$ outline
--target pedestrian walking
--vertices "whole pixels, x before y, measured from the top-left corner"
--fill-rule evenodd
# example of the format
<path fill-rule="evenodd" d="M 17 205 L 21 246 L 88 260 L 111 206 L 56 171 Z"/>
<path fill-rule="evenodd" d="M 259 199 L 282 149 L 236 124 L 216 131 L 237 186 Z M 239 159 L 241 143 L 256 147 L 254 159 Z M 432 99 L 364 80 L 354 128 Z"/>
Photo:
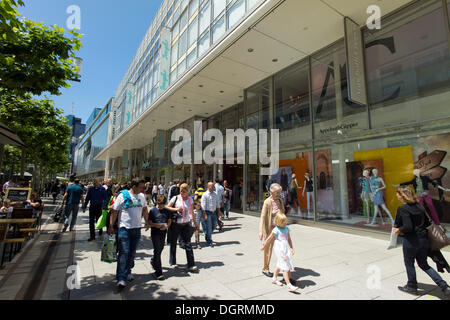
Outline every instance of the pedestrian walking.
<path fill-rule="evenodd" d="M 94 179 L 94 185 L 88 189 L 85 202 L 83 206 L 83 212 L 85 212 L 88 204 L 90 204 L 89 209 L 89 221 L 90 237 L 87 241 L 91 241 L 95 240 L 95 228 L 97 220 L 102 214 L 102 210 L 108 200 L 106 191 L 100 183 L 100 179 Z M 102 229 L 99 229 L 99 236 L 101 236 L 103 232 Z"/>
<path fill-rule="evenodd" d="M 168 227 L 170 227 L 172 218 L 172 213 L 169 209 L 165 208 L 167 200 L 164 195 L 158 195 L 157 200 L 156 206 L 151 209 L 149 215 L 149 224 L 151 228 L 151 239 L 153 244 L 154 252 L 153 257 L 150 262 L 155 271 L 154 276 L 157 280 L 164 280 L 164 277 L 162 271 L 161 254 L 164 248 L 165 240 Z"/>
<path fill-rule="evenodd" d="M 178 181 L 178 183 L 171 185 L 173 186 L 169 189 L 169 193 L 170 197 L 168 198 L 169 200 L 176 196 L 178 196 L 180 193 L 180 185 L 181 185 Z M 171 240 L 173 232 L 173 228 L 171 225 L 168 229 L 167 236 L 167 244 L 170 245 Z M 178 240 L 180 247 L 184 249 L 184 244 L 181 238 L 179 235 Z"/>
<path fill-rule="evenodd" d="M 403 251 L 404 261 L 407 273 L 408 281 L 406 285 L 397 287 L 401 291 L 416 295 L 418 295 L 416 273 L 414 264 L 416 260 L 421 269 L 431 277 L 434 282 L 438 285 L 446 296 L 450 296 L 450 289 L 448 285 L 435 270 L 428 265 L 427 256 L 430 246 L 427 227 L 431 224 L 427 218 L 425 210 L 420 204 L 417 197 L 413 191 L 407 186 L 397 187 L 397 198 L 404 204 L 398 208 L 395 222 L 394 233 L 403 237 Z"/>
<path fill-rule="evenodd" d="M 112 212 L 114 204 L 117 199 L 119 192 L 119 186 L 115 184 L 112 188 L 112 195 L 111 197 L 107 208 L 108 212 L 106 223 L 107 232 L 109 232 L 110 228 L 111 225 L 116 236 L 116 243 L 118 243 L 118 226 L 117 219 L 113 224 L 112 219 Z M 116 255 L 118 252 L 118 246 L 116 246 Z"/>
<path fill-rule="evenodd" d="M 156 201 L 158 193 L 158 186 L 155 181 L 154 183 L 153 181 L 152 195 L 152 199 L 153 205 L 156 205 Z"/>
<path fill-rule="evenodd" d="M 214 183 L 210 181 L 207 185 L 207 191 L 202 195 L 201 200 L 201 206 L 205 223 L 206 228 L 205 232 L 205 236 L 207 244 L 214 248 L 214 243 L 212 240 L 212 235 L 217 225 L 217 210 L 221 216 L 220 208 L 221 202 L 218 195 L 214 190 Z"/>
<path fill-rule="evenodd" d="M 198 230 L 197 229 L 195 233 L 196 244 L 196 248 L 197 248 L 201 249 L 200 242 L 200 234 L 201 232 L 205 233 L 206 227 L 204 216 L 201 205 L 201 200 L 203 195 L 206 191 L 203 187 L 203 186 L 202 182 L 199 182 L 197 186 L 197 190 L 195 191 L 194 200 L 195 207 L 194 210 L 194 214 L 197 224 L 201 225 L 202 227 L 202 231 Z"/>
<path fill-rule="evenodd" d="M 57 180 L 53 182 L 51 189 L 51 191 L 53 199 L 53 204 L 57 203 L 56 202 L 57 196 L 60 189 L 59 187 L 58 180 Z"/>
<path fill-rule="evenodd" d="M 63 197 L 62 204 L 66 203 L 65 210 L 65 216 L 64 227 L 62 233 L 66 231 L 69 225 L 69 218 L 71 214 L 72 216 L 69 231 L 73 231 L 76 224 L 77 219 L 77 215 L 79 210 L 80 200 L 83 207 L 84 205 L 84 201 L 83 190 L 80 185 L 80 180 L 75 178 L 74 184 L 70 186 L 66 189 L 66 192 Z"/>
<path fill-rule="evenodd" d="M 148 204 L 152 203 L 151 202 L 152 192 L 152 187 L 150 182 L 147 182 L 145 185 L 145 197 Z"/>
<path fill-rule="evenodd" d="M 173 232 L 170 240 L 170 257 L 169 262 L 171 266 L 177 266 L 176 258 L 177 240 L 180 234 L 184 244 L 184 248 L 186 252 L 186 256 L 188 264 L 188 271 L 197 273 L 198 269 L 195 263 L 194 255 L 191 243 L 192 231 L 190 230 L 194 227 L 198 231 L 198 227 L 193 216 L 193 205 L 192 200 L 189 195 L 189 188 L 187 184 L 182 184 L 180 187 L 180 195 L 173 197 L 170 201 L 168 205 L 169 210 L 174 214 L 172 224 L 172 228 Z"/>
<path fill-rule="evenodd" d="M 282 189 L 281 185 L 275 183 L 270 186 L 270 197 L 265 200 L 263 206 L 261 213 L 259 228 L 259 237 L 260 241 L 266 240 L 270 235 L 272 231 L 276 226 L 274 220 L 277 213 L 285 213 L 285 209 L 281 196 Z M 273 277 L 273 275 L 270 271 L 270 262 L 272 254 L 273 242 L 269 242 L 264 248 L 264 262 L 263 266 L 262 273 L 268 277 Z"/>
<path fill-rule="evenodd" d="M 227 180 L 224 180 L 224 191 L 225 189 L 224 196 L 224 200 L 225 198 L 224 205 L 224 210 L 223 215 L 224 213 L 224 218 L 229 219 L 229 214 L 232 196 L 232 191 L 229 186 Z"/>
<path fill-rule="evenodd" d="M 218 216 L 217 217 L 217 223 L 219 227 L 219 231 L 223 231 L 222 213 L 224 212 L 225 193 L 225 189 L 224 188 L 221 184 L 221 180 L 219 179 L 215 179 L 215 191 L 217 194 L 219 198 L 220 204 L 219 209 L 220 207 L 220 211 L 219 211 L 217 211 Z M 219 216 L 219 212 L 220 212 L 220 215 Z"/>
<path fill-rule="evenodd" d="M 291 272 L 295 271 L 292 260 L 292 255 L 294 255 L 294 251 L 289 229 L 287 226 L 287 216 L 279 211 L 274 218 L 274 222 L 276 226 L 272 231 L 269 237 L 265 241 L 260 250 L 263 251 L 268 244 L 273 242 L 276 256 L 277 256 L 277 263 L 274 274 L 272 278 L 272 283 L 280 286 L 284 285 L 277 278 L 281 270 L 284 279 L 290 292 L 296 292 L 299 288 L 291 284 L 290 277 L 291 279 Z"/>
<path fill-rule="evenodd" d="M 149 225 L 147 204 L 144 195 L 140 193 L 145 183 L 144 180 L 134 179 L 131 183 L 131 190 L 122 190 L 114 203 L 112 212 L 111 221 L 108 234 L 112 235 L 114 232 L 113 226 L 118 218 L 119 229 L 118 234 L 118 245 L 119 249 L 116 276 L 118 287 L 122 288 L 126 286 L 126 281 L 133 281 L 134 277 L 131 272 L 134 266 L 134 262 L 136 251 L 141 235 L 142 218 L 144 215 L 145 223 L 145 230 L 149 230 Z"/>

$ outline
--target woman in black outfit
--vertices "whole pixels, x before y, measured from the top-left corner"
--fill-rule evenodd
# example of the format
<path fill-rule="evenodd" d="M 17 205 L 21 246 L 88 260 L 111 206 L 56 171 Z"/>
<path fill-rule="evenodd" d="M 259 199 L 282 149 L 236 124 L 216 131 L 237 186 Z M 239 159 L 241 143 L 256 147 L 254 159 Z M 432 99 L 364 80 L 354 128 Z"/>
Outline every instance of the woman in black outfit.
<path fill-rule="evenodd" d="M 429 249 L 429 244 L 427 228 L 430 224 L 425 214 L 425 210 L 418 202 L 417 197 L 409 187 L 399 187 L 397 190 L 397 197 L 404 205 L 398 208 L 397 213 L 394 232 L 404 238 L 403 243 L 403 249 L 404 261 L 408 277 L 408 281 L 407 285 L 397 288 L 403 292 L 418 295 L 417 287 L 416 270 L 415 272 L 414 261 L 416 260 L 420 268 L 432 278 L 435 283 L 439 286 L 446 296 L 450 296 L 450 289 L 447 284 L 434 269 L 429 266 L 427 262 L 427 256 Z"/>

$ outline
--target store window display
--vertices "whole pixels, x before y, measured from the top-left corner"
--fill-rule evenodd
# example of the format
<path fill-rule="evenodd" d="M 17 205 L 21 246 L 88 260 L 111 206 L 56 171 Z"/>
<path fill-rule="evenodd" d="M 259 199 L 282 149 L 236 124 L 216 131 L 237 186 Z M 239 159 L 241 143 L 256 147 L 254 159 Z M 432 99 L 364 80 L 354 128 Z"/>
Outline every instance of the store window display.
<path fill-rule="evenodd" d="M 378 214 L 380 214 L 381 221 L 384 226 L 384 223 L 382 215 L 380 210 L 380 206 L 384 210 L 389 217 L 392 225 L 394 225 L 394 221 L 391 214 L 389 210 L 386 206 L 383 197 L 383 191 L 386 187 L 384 180 L 378 176 L 378 171 L 375 167 L 372 171 L 372 176 L 369 181 L 370 185 L 370 191 L 371 189 L 370 197 L 373 203 L 374 207 L 374 215 L 372 220 L 371 225 L 374 225 Z"/>
<path fill-rule="evenodd" d="M 305 192 L 306 192 L 307 202 L 307 209 L 308 215 L 309 217 L 312 213 L 314 200 L 314 182 L 309 173 L 305 173 L 304 177 L 305 177 L 304 185 L 303 187 L 302 196 L 305 196 Z"/>
<path fill-rule="evenodd" d="M 430 184 L 437 188 L 446 192 L 449 192 L 450 190 L 445 188 L 440 185 L 435 181 L 431 179 L 427 176 L 421 175 L 421 171 L 418 169 L 413 170 L 414 178 L 411 180 L 400 184 L 400 186 L 405 186 L 412 185 L 415 191 L 419 201 L 423 207 L 425 203 L 428 209 L 435 224 L 440 225 L 440 220 L 439 218 L 431 197 L 429 193 L 429 186 Z"/>
<path fill-rule="evenodd" d="M 370 221 L 370 214 L 371 210 L 370 201 L 370 182 L 369 171 L 370 170 L 366 169 L 363 172 L 363 176 L 359 178 L 360 197 L 363 202 L 363 209 L 364 213 L 367 217 L 367 223 L 371 222 Z"/>

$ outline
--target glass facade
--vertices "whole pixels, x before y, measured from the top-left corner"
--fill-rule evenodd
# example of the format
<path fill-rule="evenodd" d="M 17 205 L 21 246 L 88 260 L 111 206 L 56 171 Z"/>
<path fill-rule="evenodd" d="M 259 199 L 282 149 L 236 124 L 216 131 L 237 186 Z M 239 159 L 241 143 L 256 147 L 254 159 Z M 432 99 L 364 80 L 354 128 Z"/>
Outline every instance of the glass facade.
<path fill-rule="evenodd" d="M 414 169 L 436 182 L 426 186 L 418 185 L 418 195 L 428 211 L 443 223 L 450 223 L 450 194 L 435 187 L 450 188 L 449 159 L 446 152 L 450 149 L 450 52 L 450 41 L 448 16 L 441 0 L 426 0 L 415 2 L 382 19 L 383 28 L 379 30 L 363 30 L 367 83 L 368 105 L 360 105 L 351 101 L 348 94 L 347 58 L 343 38 L 245 90 L 242 103 L 202 120 L 204 129 L 216 128 L 225 133 L 227 129 L 278 129 L 280 137 L 279 171 L 271 176 L 260 175 L 261 165 L 251 163 L 250 156 L 258 151 L 255 144 L 246 142 L 246 160 L 244 164 L 209 164 L 174 167 L 169 158 L 170 152 L 175 144 L 169 141 L 171 133 L 175 128 L 187 128 L 191 133 L 193 118 L 164 133 L 166 143 L 158 135 L 152 142 L 151 179 L 210 180 L 216 177 L 229 180 L 235 192 L 232 207 L 247 212 L 259 212 L 268 194 L 270 184 L 276 182 L 282 186 L 282 196 L 288 215 L 292 218 L 338 223 L 373 230 L 390 231 L 397 208 L 402 204 L 395 198 L 395 186 L 402 184 L 414 185 Z M 172 51 L 171 84 L 231 28 L 259 1 L 229 0 L 225 5 L 218 0 L 190 1 L 178 14 L 179 20 L 187 11 L 190 19 L 172 40 L 172 48 L 176 46 L 177 52 Z M 156 155 L 158 147 L 162 143 L 165 154 Z M 180 43 L 185 41 L 187 47 L 180 51 Z"/>
<path fill-rule="evenodd" d="M 83 139 L 83 142 L 78 145 L 75 154 L 75 158 L 74 162 L 75 166 L 74 172 L 76 172 L 77 176 L 82 179 L 90 177 L 103 177 L 103 173 L 105 166 L 105 161 L 95 160 L 93 159 L 107 146 L 107 142 L 109 123 L 109 119 L 107 116 L 103 123 L 94 129 L 92 134 Z"/>
<path fill-rule="evenodd" d="M 180 1 L 164 0 L 125 75 L 116 91 L 116 97 L 130 98 L 130 106 L 123 106 L 119 99 L 113 108 L 117 114 L 121 114 L 122 118 L 115 119 L 113 130 L 113 140 L 117 138 L 124 129 L 133 124 L 140 115 L 155 102 L 161 93 L 168 88 L 163 85 L 167 79 L 169 86 L 173 85 L 188 69 L 220 39 L 244 17 L 256 4 L 264 0 L 235 0 L 231 1 L 225 0 L 184 0 Z M 160 46 L 164 45 L 166 39 L 161 37 L 163 27 L 167 27 L 170 32 L 169 46 L 170 52 L 170 68 L 165 75 L 161 75 L 159 54 Z"/>

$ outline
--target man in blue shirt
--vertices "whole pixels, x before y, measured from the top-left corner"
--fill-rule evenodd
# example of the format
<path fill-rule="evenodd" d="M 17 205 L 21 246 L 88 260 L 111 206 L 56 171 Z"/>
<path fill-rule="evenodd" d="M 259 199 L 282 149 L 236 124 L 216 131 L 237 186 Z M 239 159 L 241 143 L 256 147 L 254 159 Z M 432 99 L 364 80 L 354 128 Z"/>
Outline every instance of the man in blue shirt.
<path fill-rule="evenodd" d="M 89 217 L 90 237 L 87 241 L 91 241 L 95 240 L 95 226 L 97 219 L 102 215 L 102 209 L 108 200 L 106 191 L 100 183 L 99 179 L 94 179 L 94 186 L 90 187 L 88 191 L 86 196 L 86 200 L 83 207 L 83 212 L 85 212 L 87 206 L 90 202 L 89 213 Z M 99 236 L 103 235 L 102 234 L 102 229 L 99 230 Z"/>
<path fill-rule="evenodd" d="M 80 199 L 83 206 L 84 202 L 83 190 L 80 185 L 80 179 L 75 179 L 74 184 L 68 187 L 63 197 L 62 206 L 67 199 L 65 210 L 65 219 L 63 232 L 66 231 L 69 224 L 69 217 L 72 212 L 72 218 L 70 226 L 70 231 L 73 231 L 74 227 L 76 223 L 79 207 Z"/>

